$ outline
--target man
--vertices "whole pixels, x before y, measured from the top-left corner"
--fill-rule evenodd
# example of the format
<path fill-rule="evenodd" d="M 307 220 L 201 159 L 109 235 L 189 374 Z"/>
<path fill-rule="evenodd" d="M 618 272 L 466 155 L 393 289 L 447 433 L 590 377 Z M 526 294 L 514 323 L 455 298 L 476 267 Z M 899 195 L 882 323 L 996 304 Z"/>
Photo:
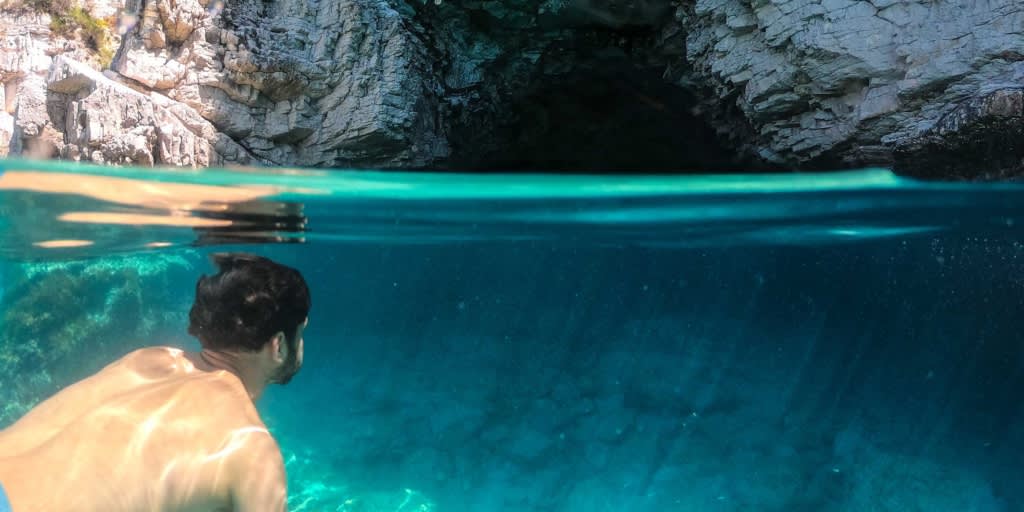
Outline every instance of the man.
<path fill-rule="evenodd" d="M 300 272 L 262 257 L 242 254 L 218 254 L 213 257 L 220 273 L 199 278 L 188 331 L 199 339 L 203 350 L 195 354 L 161 346 L 137 350 L 43 402 L 0 435 L 0 485 L 10 503 L 0 494 L 0 511 L 7 507 L 16 512 L 213 512 L 279 512 L 286 509 L 286 486 L 283 460 L 278 447 L 253 406 L 269 383 L 286 384 L 302 366 L 303 332 L 307 323 L 311 296 Z"/>

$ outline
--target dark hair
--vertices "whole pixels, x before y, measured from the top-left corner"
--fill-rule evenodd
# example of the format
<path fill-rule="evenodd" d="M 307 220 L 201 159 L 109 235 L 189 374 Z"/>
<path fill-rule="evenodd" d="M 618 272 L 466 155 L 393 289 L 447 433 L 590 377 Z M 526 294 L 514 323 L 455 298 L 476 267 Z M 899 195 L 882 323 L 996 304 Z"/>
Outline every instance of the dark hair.
<path fill-rule="evenodd" d="M 190 311 L 188 333 L 198 338 L 203 347 L 209 349 L 241 349 L 251 351 L 259 350 L 278 332 L 284 332 L 289 346 L 294 350 L 294 334 L 307 317 L 311 304 L 310 294 L 305 280 L 297 270 L 262 257 L 243 253 L 218 253 L 210 256 L 219 269 L 217 275 L 200 277 L 196 286 L 195 301 Z"/>

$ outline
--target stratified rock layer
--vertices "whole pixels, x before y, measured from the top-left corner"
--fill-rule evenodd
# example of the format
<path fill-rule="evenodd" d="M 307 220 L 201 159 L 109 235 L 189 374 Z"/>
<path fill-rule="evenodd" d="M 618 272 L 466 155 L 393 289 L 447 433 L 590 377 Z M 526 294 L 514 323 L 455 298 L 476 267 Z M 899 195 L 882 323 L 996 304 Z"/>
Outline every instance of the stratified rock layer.
<path fill-rule="evenodd" d="M 684 45 L 689 68 L 676 72 L 679 83 L 705 88 L 715 124 L 735 136 L 736 145 L 788 166 L 894 164 L 907 172 L 926 173 L 936 165 L 935 150 L 943 152 L 940 175 L 1020 172 L 1020 116 L 1000 107 L 984 107 L 1016 93 L 1024 76 L 1024 4 L 1010 0 L 985 2 L 894 0 L 701 0 L 677 8 L 675 27 L 680 36 L 671 44 Z M 979 150 L 977 144 L 995 137 L 1003 140 L 1007 124 L 1016 126 L 1015 158 L 995 158 L 1010 149 L 1004 146 Z M 722 102 L 736 109 L 716 108 Z"/>
<path fill-rule="evenodd" d="M 810 169 L 888 164 L 910 174 L 949 177 L 999 177 L 1021 174 L 1024 155 L 1020 110 L 1014 102 L 1024 84 L 1024 5 L 1008 0 L 971 4 L 950 0 L 702 0 L 681 2 L 576 0 L 566 2 L 325 0 L 311 1 L 131 0 L 91 7 L 96 13 L 123 12 L 117 32 L 125 35 L 107 78 L 156 98 L 161 96 L 213 125 L 212 151 L 185 143 L 171 156 L 133 149 L 157 136 L 159 106 L 147 107 L 114 138 L 133 140 L 124 151 L 97 150 L 96 141 L 67 130 L 52 111 L 43 72 L 57 53 L 82 61 L 81 45 L 50 40 L 47 15 L 6 9 L 0 20 L 6 43 L 0 57 L 6 111 L 0 115 L 0 140 L 15 153 L 31 152 L 90 160 L 198 166 L 232 162 L 331 167 L 478 168 L 486 167 L 716 169 L 733 166 Z M 207 128 L 190 132 L 206 137 Z"/>
<path fill-rule="evenodd" d="M 122 56 L 113 66 L 120 74 L 188 106 L 266 163 L 323 166 L 369 165 L 386 167 L 421 166 L 448 154 L 433 112 L 437 110 L 424 49 L 406 28 L 403 16 L 385 3 L 354 0 L 323 2 L 286 1 L 276 2 L 241 1 L 222 4 L 192 0 L 169 4 L 162 0 L 141 5 L 140 23 L 127 38 Z"/>
<path fill-rule="evenodd" d="M 53 63 L 47 81 L 49 118 L 64 130 L 64 142 L 61 146 L 61 156 L 73 159 L 85 159 L 99 163 L 145 165 L 167 165 L 201 167 L 228 163 L 247 163 L 253 159 L 248 152 L 229 137 L 217 131 L 210 122 L 199 116 L 196 111 L 157 93 L 141 93 L 109 79 L 89 67 L 59 56 Z"/>

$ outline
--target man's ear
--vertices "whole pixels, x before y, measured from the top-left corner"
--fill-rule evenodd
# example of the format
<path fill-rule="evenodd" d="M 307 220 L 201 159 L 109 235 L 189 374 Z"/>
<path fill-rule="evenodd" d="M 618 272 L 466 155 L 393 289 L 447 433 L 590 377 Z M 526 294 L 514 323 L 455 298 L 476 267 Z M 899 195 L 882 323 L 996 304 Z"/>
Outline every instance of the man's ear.
<path fill-rule="evenodd" d="M 287 347 L 285 333 L 278 331 L 271 340 L 273 352 L 272 354 L 276 362 L 284 362 L 287 358 Z"/>

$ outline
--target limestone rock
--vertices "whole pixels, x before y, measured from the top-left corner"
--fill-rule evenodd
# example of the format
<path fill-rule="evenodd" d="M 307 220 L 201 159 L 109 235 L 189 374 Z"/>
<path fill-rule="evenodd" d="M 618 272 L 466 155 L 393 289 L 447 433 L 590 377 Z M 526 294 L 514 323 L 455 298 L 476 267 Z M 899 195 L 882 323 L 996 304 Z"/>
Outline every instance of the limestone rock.
<path fill-rule="evenodd" d="M 124 50 L 114 68 L 122 75 L 192 107 L 219 130 L 249 149 L 267 163 L 318 166 L 422 166 L 446 156 L 446 142 L 432 112 L 436 105 L 425 51 L 405 26 L 401 15 L 383 1 L 345 0 L 313 4 L 297 0 L 269 3 L 250 0 L 229 3 L 161 0 L 142 5 L 138 25 L 125 39 Z"/>
<path fill-rule="evenodd" d="M 13 124 L 13 132 L 9 142 L 9 148 L 13 154 L 26 155 L 35 158 L 50 158 L 58 155 L 63 146 L 62 123 L 55 123 L 49 115 L 49 105 L 50 99 L 46 92 L 45 80 L 37 75 L 30 75 L 20 82 L 17 91 L 17 107 L 14 113 Z"/>
<path fill-rule="evenodd" d="M 1011 0 L 999 0 L 978 4 L 949 1 L 890 0 L 874 2 L 843 0 L 699 0 L 691 7 L 679 7 L 675 18 L 685 37 L 686 60 L 693 70 L 678 70 L 673 78 L 684 85 L 697 83 L 709 93 L 706 97 L 713 121 L 724 133 L 731 133 L 737 146 L 792 167 L 891 164 L 908 171 L 921 166 L 916 161 L 941 146 L 947 159 L 946 169 L 984 166 L 986 161 L 955 156 L 958 151 L 1000 134 L 1012 117 L 983 113 L 994 91 L 1019 84 L 1024 72 L 1024 4 Z M 974 122 L 995 115 L 1002 123 Z M 967 129 L 971 135 L 953 136 Z M 1017 161 L 1016 172 L 1024 170 Z"/>
<path fill-rule="evenodd" d="M 220 132 L 190 108 L 156 93 L 144 94 L 113 81 L 85 65 L 59 56 L 53 63 L 47 82 L 51 103 L 49 110 L 52 118 L 63 121 L 64 144 L 61 150 L 62 157 L 110 164 L 163 165 L 198 167 L 223 164 L 227 162 L 247 163 L 253 160 L 248 151 Z"/>
<path fill-rule="evenodd" d="M 97 16 L 121 15 L 123 36 L 109 79 L 153 97 L 168 98 L 214 127 L 208 139 L 220 156 L 158 157 L 143 150 L 155 139 L 188 154 L 189 135 L 165 135 L 133 126 L 124 130 L 123 150 L 81 153 L 81 132 L 64 133 L 64 121 L 52 117 L 45 105 L 68 103 L 38 90 L 43 83 L 26 77 L 46 72 L 52 56 L 62 54 L 83 62 L 91 57 L 80 41 L 50 37 L 48 14 L 5 7 L 21 0 L 6 0 L 0 23 L 5 45 L 0 50 L 3 109 L 0 113 L 0 144 L 28 152 L 28 140 L 55 145 L 39 153 L 109 160 L 113 154 L 133 162 L 175 163 L 231 162 L 232 155 L 269 164 L 332 167 L 468 167 L 542 161 L 556 167 L 565 153 L 589 151 L 586 167 L 645 166 L 646 156 L 662 150 L 664 166 L 710 168 L 725 160 L 806 169 L 891 165 L 904 172 L 952 177 L 1004 176 L 1024 173 L 1020 117 L 1002 107 L 1024 78 L 1024 4 L 1011 0 L 993 0 L 975 5 L 951 0 L 629 0 L 435 0 L 279 0 L 94 0 L 89 7 Z M 679 160 L 701 151 L 718 155 L 712 160 Z M 65 152 L 62 137 L 78 141 Z"/>
<path fill-rule="evenodd" d="M 924 177 L 965 178 L 1005 178 L 1024 174 L 1024 86 L 1011 86 L 977 94 L 946 114 L 930 127 L 915 135 L 893 134 L 882 138 L 896 147 L 896 163 L 908 173 Z"/>
<path fill-rule="evenodd" d="M 50 62 L 50 58 L 47 54 L 51 47 L 48 40 L 49 30 L 49 17 L 39 13 L 23 10 L 14 11 L 4 8 L 0 14 L 0 92 L 3 96 L 0 113 L 0 157 L 8 155 L 16 125 L 15 120 L 19 99 L 26 98 L 26 105 L 22 111 L 29 111 L 28 101 L 41 108 L 45 102 L 43 84 L 39 81 L 23 85 L 26 77 L 46 70 Z M 35 129 L 34 125 L 27 128 L 31 134 Z"/>
<path fill-rule="evenodd" d="M 59 127 L 50 122 L 49 118 L 45 76 L 55 55 L 62 55 L 98 66 L 97 51 L 73 33 L 56 37 L 52 32 L 53 16 L 19 0 L 0 0 L 0 100 L 0 153 L 0 157 L 13 153 L 43 158 L 54 156 L 59 152 L 62 135 Z M 116 18 L 115 14 L 123 8 L 123 0 L 92 0 L 87 4 L 67 3 L 81 8 L 94 19 Z M 116 30 L 111 33 L 113 46 L 118 44 L 118 34 Z"/>

